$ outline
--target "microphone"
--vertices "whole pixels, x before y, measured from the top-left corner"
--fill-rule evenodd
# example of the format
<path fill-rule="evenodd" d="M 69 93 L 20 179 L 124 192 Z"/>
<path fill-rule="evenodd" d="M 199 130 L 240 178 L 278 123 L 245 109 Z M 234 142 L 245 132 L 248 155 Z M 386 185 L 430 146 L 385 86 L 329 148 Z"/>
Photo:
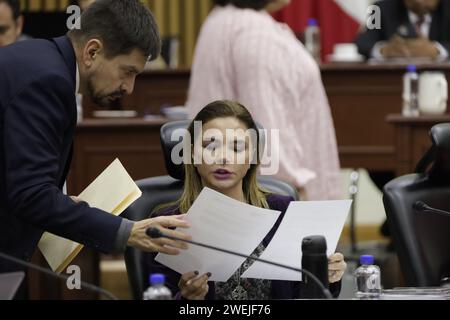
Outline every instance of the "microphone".
<path fill-rule="evenodd" d="M 7 260 L 16 264 L 33 269 L 56 278 L 67 281 L 70 276 L 61 275 L 32 263 L 27 262 L 2 252 L 0 252 L 0 260 L 2 259 Z M 118 300 L 118 298 L 110 292 L 104 289 L 92 284 L 80 280 L 81 287 L 100 294 L 106 297 L 111 300 Z"/>
<path fill-rule="evenodd" d="M 326 253 L 327 246 L 325 237 L 317 235 L 306 237 L 302 239 L 302 268 L 303 268 L 311 272 L 320 280 L 324 287 L 328 288 L 329 284 L 328 279 L 328 259 Z M 309 280 L 308 276 L 305 276 L 304 282 L 305 286 L 304 291 L 302 289 L 302 296 L 304 292 L 304 297 L 316 298 L 320 297 L 322 293 L 317 285 Z"/>
<path fill-rule="evenodd" d="M 450 212 L 434 208 L 431 207 L 422 201 L 416 201 L 413 205 L 413 209 L 420 212 L 427 212 L 425 211 L 436 213 L 450 217 Z"/>
<path fill-rule="evenodd" d="M 154 227 L 149 227 L 151 228 L 146 229 L 146 234 L 151 238 L 167 238 L 173 240 L 180 241 L 188 243 L 213 250 L 223 252 L 229 254 L 234 255 L 268 264 L 287 269 L 302 273 L 306 275 L 312 279 L 317 285 L 320 289 L 323 296 L 327 299 L 331 299 L 333 298 L 330 292 L 316 276 L 308 270 L 297 268 L 292 267 L 263 259 L 250 256 L 236 252 L 201 243 L 195 241 L 189 240 L 185 240 L 180 238 L 167 235 L 163 233 L 158 229 Z"/>

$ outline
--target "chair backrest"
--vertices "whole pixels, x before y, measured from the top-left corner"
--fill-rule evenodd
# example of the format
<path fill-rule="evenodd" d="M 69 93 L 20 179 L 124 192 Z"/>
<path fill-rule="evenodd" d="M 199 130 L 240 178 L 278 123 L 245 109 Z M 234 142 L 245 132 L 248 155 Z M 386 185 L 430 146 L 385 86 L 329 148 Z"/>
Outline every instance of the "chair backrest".
<path fill-rule="evenodd" d="M 147 219 L 155 208 L 159 205 L 171 202 L 180 198 L 183 187 L 183 182 L 175 179 L 169 176 L 159 176 L 136 181 L 136 183 L 142 192 L 142 196 L 126 209 L 123 216 L 131 220 L 136 221 Z M 142 294 L 148 285 L 148 280 L 143 260 L 144 256 L 142 251 L 128 246 L 125 251 L 125 260 L 127 272 L 132 293 L 134 299 L 138 300 L 142 299 Z"/>
<path fill-rule="evenodd" d="M 389 225 L 405 280 L 406 286 L 433 286 L 440 285 L 441 279 L 450 275 L 450 215 L 439 214 L 429 211 L 418 210 L 414 205 L 417 201 L 421 201 L 434 208 L 450 211 L 450 176 L 447 169 L 449 164 L 443 162 L 450 149 L 450 126 L 446 124 L 433 127 L 431 131 L 434 159 L 430 160 L 430 151 L 424 156 L 429 158 L 421 163 L 421 172 L 434 161 L 432 168 L 428 171 L 416 174 L 411 174 L 396 178 L 387 184 L 384 188 L 383 200 Z"/>
<path fill-rule="evenodd" d="M 174 164 L 171 158 L 171 154 L 174 147 L 180 142 L 182 138 L 172 141 L 172 135 L 175 130 L 185 128 L 189 125 L 190 121 L 181 120 L 168 123 L 162 126 L 161 131 L 161 142 L 168 176 L 153 177 L 137 181 L 136 183 L 142 192 L 142 196 L 126 209 L 123 216 L 131 220 L 136 221 L 142 220 L 148 218 L 153 210 L 159 205 L 171 202 L 180 198 L 183 188 L 183 168 L 182 164 Z M 128 246 L 125 252 L 125 260 L 129 281 L 134 299 L 142 299 L 142 295 L 148 284 L 148 280 L 145 268 L 143 252 L 137 249 Z M 267 176 L 258 176 L 258 181 L 264 188 L 273 193 L 290 196 L 299 201 L 297 190 L 291 185 L 283 181 Z"/>

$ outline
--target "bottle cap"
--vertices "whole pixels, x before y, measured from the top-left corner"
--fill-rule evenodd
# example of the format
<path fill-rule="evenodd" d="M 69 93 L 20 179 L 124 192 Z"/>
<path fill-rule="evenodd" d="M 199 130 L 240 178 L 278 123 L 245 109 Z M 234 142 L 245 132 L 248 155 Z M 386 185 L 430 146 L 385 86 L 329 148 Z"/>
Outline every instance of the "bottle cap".
<path fill-rule="evenodd" d="M 149 278 L 149 281 L 151 285 L 162 284 L 164 284 L 165 280 L 165 275 L 163 274 L 151 274 Z"/>
<path fill-rule="evenodd" d="M 360 258 L 360 263 L 364 265 L 370 265 L 374 263 L 374 259 L 373 255 L 361 255 Z"/>
<path fill-rule="evenodd" d="M 408 73 L 409 72 L 416 72 L 417 70 L 416 66 L 411 64 L 409 65 L 408 65 L 406 69 Z"/>
<path fill-rule="evenodd" d="M 308 21 L 308 26 L 316 26 L 318 25 L 317 20 L 313 18 L 309 18 Z"/>

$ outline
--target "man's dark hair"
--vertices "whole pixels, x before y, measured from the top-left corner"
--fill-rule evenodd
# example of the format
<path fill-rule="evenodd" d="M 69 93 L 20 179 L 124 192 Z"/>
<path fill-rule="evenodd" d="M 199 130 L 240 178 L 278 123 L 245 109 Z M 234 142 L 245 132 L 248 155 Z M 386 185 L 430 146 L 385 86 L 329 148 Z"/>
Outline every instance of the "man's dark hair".
<path fill-rule="evenodd" d="M 20 0 L 0 0 L 0 3 L 5 3 L 9 5 L 12 10 L 13 18 L 15 20 L 17 20 L 21 13 L 20 2 Z"/>
<path fill-rule="evenodd" d="M 240 8 L 249 8 L 257 10 L 260 10 L 266 7 L 272 0 L 213 0 L 214 3 L 218 5 L 224 6 L 230 4 Z"/>
<path fill-rule="evenodd" d="M 161 48 L 161 41 L 158 28 L 155 20 L 149 9 L 138 0 L 97 0 L 84 11 L 81 16 L 81 28 L 72 30 L 68 32 L 68 36 L 74 41 L 82 44 L 93 38 L 98 38 L 103 42 L 105 49 L 105 57 L 112 58 L 118 55 L 128 54 L 134 49 L 140 49 L 145 56 L 150 56 L 151 60 L 156 59 L 160 52 Z"/>

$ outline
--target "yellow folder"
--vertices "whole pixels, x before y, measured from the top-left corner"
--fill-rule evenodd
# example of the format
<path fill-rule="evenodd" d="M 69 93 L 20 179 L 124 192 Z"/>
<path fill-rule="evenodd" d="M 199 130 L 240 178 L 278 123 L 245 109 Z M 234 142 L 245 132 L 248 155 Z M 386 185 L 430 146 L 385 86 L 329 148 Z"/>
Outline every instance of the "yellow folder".
<path fill-rule="evenodd" d="M 129 175 L 119 160 L 116 159 L 77 197 L 86 202 L 92 207 L 95 207 L 115 215 L 119 215 L 132 203 L 143 194 Z M 45 232 L 40 240 L 38 247 L 46 259 L 53 271 L 60 273 L 64 270 L 82 249 L 83 245 L 47 232 Z"/>

